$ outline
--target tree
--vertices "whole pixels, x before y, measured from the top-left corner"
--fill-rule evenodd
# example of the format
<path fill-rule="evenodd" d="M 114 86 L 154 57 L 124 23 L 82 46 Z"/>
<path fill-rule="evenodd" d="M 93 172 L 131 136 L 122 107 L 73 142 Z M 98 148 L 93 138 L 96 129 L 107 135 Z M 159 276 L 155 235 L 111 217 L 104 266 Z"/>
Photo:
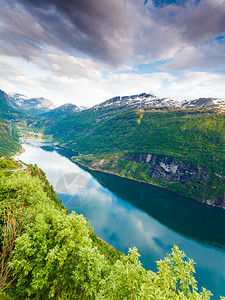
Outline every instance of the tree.
<path fill-rule="evenodd" d="M 10 207 L 10 204 L 6 205 L 3 204 L 1 211 L 3 221 L 3 225 L 1 227 L 2 233 L 1 248 L 1 252 L 0 256 L 1 260 L 0 267 L 0 291 L 3 291 L 8 288 L 11 283 L 15 280 L 18 274 L 17 274 L 12 277 L 13 271 L 10 265 L 11 260 L 15 242 L 16 239 L 19 234 L 21 228 L 21 224 L 22 208 L 16 211 L 13 207 Z"/>
<path fill-rule="evenodd" d="M 24 171 L 8 174 L 1 174 L 0 179 L 0 199 L 1 209 L 0 216 L 2 235 L 2 240 L 0 290 L 7 289 L 7 293 L 14 299 L 99 299 L 130 299 L 134 300 L 161 299 L 179 299 L 205 300 L 210 299 L 211 293 L 204 288 L 199 294 L 197 287 L 197 283 L 193 275 L 195 271 L 193 260 L 189 259 L 177 246 L 173 246 L 172 253 L 167 255 L 165 259 L 157 262 L 158 272 L 147 271 L 142 267 L 137 249 L 130 249 L 128 255 L 120 255 L 115 258 L 113 249 L 111 257 L 108 253 L 112 248 L 107 248 L 106 255 L 103 247 L 92 238 L 93 230 L 83 216 L 74 213 L 69 214 L 53 197 L 49 198 L 44 190 L 45 178 L 32 177 Z"/>

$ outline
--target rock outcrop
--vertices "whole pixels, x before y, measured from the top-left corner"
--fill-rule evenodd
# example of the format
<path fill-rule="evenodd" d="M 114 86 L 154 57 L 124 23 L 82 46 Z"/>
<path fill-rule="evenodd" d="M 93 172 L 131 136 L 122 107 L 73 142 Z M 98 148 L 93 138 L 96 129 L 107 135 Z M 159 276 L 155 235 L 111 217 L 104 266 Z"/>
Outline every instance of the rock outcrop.
<path fill-rule="evenodd" d="M 165 156 L 160 156 L 148 154 L 136 154 L 132 153 L 128 155 L 125 159 L 148 165 L 146 172 L 149 177 L 156 181 L 160 180 L 171 183 L 179 182 L 185 185 L 186 182 L 196 182 L 203 185 L 207 184 L 209 180 L 206 170 L 197 166 L 193 165 L 189 163 L 184 163 Z"/>
<path fill-rule="evenodd" d="M 182 184 L 185 187 L 193 189 L 197 192 L 198 190 L 208 186 L 211 186 L 210 177 L 207 173 L 206 169 L 200 167 L 187 162 L 182 162 L 178 160 L 165 156 L 161 156 L 149 154 L 130 153 L 123 159 L 141 164 L 145 167 L 145 173 L 155 182 L 161 183 L 159 185 L 178 183 Z M 225 194 L 219 198 L 205 199 L 203 198 L 198 200 L 204 203 L 218 207 L 225 208 Z M 219 176 L 220 180 L 224 182 L 225 187 L 225 178 Z"/>

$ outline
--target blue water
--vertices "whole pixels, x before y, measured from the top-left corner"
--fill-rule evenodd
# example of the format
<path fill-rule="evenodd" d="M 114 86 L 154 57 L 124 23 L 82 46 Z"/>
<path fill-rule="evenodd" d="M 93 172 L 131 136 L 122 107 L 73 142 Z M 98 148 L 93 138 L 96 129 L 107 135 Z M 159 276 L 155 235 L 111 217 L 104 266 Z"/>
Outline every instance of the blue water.
<path fill-rule="evenodd" d="M 55 188 L 65 207 L 85 216 L 94 228 L 96 234 L 117 249 L 127 253 L 129 247 L 137 247 L 141 256 L 141 260 L 145 268 L 156 271 L 156 260 L 163 259 L 175 244 L 196 262 L 196 277 L 199 287 L 204 286 L 213 293 L 216 299 L 225 294 L 225 210 L 208 206 L 157 187 L 146 184 L 140 183 L 113 175 L 94 171 L 88 171 L 73 163 L 70 159 L 72 153 L 57 146 L 45 143 L 30 142 L 23 144 L 25 152 L 20 155 L 20 159 L 26 163 L 36 164 L 45 172 L 48 179 Z"/>

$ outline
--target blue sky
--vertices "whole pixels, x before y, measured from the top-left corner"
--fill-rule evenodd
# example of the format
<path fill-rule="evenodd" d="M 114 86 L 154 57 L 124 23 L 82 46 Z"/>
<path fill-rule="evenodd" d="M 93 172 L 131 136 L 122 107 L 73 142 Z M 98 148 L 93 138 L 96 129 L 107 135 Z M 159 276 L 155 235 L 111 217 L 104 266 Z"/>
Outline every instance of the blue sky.
<path fill-rule="evenodd" d="M 57 0 L 12 0 L 8 1 L 0 0 L 0 89 L 9 92 L 19 92 L 31 97 L 43 96 L 51 100 L 57 105 L 71 102 L 80 105 L 91 106 L 114 96 L 136 94 L 144 92 L 150 92 L 162 97 L 169 97 L 177 99 L 194 99 L 200 97 L 216 97 L 225 98 L 225 0 L 88 0 L 69 0 L 65 1 Z"/>

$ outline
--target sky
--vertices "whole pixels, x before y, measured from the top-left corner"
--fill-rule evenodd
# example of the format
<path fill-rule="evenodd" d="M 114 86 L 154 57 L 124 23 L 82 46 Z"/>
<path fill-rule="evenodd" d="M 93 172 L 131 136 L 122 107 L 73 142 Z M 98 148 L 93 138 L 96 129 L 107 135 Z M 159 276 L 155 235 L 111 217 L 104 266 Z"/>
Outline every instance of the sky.
<path fill-rule="evenodd" d="M 216 97 L 225 98 L 225 0 L 65 0 L 0 0 L 0 89 L 9 92 L 23 93 L 29 97 L 44 97 L 51 100 L 57 106 L 70 102 L 79 105 L 92 106 L 115 96 L 122 96 L 143 93 L 152 93 L 160 97 L 170 97 L 174 99 L 195 99 L 201 97 Z"/>

